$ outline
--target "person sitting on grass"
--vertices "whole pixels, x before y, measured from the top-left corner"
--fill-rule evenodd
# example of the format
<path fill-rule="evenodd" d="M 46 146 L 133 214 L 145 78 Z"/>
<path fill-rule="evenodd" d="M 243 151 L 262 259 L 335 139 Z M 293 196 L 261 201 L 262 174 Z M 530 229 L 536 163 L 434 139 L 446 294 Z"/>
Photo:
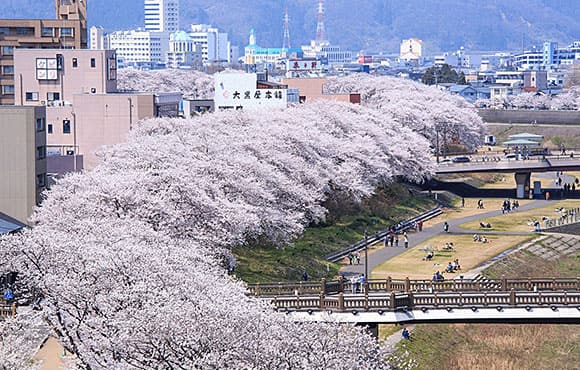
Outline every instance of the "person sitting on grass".
<path fill-rule="evenodd" d="M 449 242 L 441 249 L 446 250 L 451 250 L 455 249 L 453 247 L 453 243 L 449 243 Z"/>
<path fill-rule="evenodd" d="M 404 328 L 402 332 L 402 338 L 406 340 L 410 340 L 410 334 L 407 328 Z"/>
<path fill-rule="evenodd" d="M 454 267 L 453 265 L 454 270 L 460 270 L 461 268 L 460 263 L 459 265 L 459 261 L 460 260 L 456 259 L 454 261 Z"/>
<path fill-rule="evenodd" d="M 449 262 L 447 267 L 446 270 L 447 273 L 453 273 L 454 271 L 455 270 L 453 265 L 452 262 Z"/>
<path fill-rule="evenodd" d="M 424 258 L 424 260 L 429 261 L 431 261 L 434 256 L 434 255 L 433 251 L 429 251 L 427 255 Z"/>

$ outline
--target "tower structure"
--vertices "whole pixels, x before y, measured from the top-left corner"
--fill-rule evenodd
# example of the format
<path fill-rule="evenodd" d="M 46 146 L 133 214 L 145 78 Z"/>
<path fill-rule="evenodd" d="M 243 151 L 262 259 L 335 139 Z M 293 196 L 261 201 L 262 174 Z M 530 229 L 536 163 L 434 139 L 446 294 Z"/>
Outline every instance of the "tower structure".
<path fill-rule="evenodd" d="M 324 19 L 324 15 L 325 11 L 324 6 L 324 0 L 318 0 L 317 22 L 316 41 L 318 43 L 322 43 L 327 41 L 326 36 L 325 26 Z"/>
<path fill-rule="evenodd" d="M 289 19 L 288 8 L 285 9 L 284 22 L 284 26 L 283 45 L 283 49 L 287 49 L 291 48 L 290 40 L 289 23 Z"/>

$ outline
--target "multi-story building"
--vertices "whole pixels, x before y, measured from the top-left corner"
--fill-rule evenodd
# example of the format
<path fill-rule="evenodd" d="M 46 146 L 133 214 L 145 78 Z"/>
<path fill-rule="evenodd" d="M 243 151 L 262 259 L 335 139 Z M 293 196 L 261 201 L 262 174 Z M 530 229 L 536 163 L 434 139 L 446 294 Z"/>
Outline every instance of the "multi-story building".
<path fill-rule="evenodd" d="M 206 24 L 199 24 L 195 25 L 191 25 L 191 31 L 189 34 L 195 44 L 199 46 L 202 54 L 203 62 L 207 64 L 222 63 L 233 63 L 232 59 L 231 44 L 228 40 L 228 33 L 220 32 L 218 29 Z"/>
<path fill-rule="evenodd" d="M 145 0 L 144 3 L 145 25 L 145 30 L 152 32 L 162 32 L 171 33 L 179 31 L 179 0 Z"/>
<path fill-rule="evenodd" d="M 185 31 L 178 31 L 171 34 L 169 40 L 169 50 L 166 55 L 166 68 L 175 68 L 196 66 L 202 64 L 202 55 L 200 50 L 198 50 L 198 45 L 196 45 L 191 37 Z"/>
<path fill-rule="evenodd" d="M 14 105 L 15 80 L 13 56 L 16 48 L 35 48 L 42 49 L 51 48 L 74 49 L 87 49 L 87 6 L 85 0 L 55 0 L 56 10 L 56 20 L 0 20 L 0 105 Z"/>
<path fill-rule="evenodd" d="M 0 110 L 0 165 L 0 212 L 5 214 L 21 222 L 26 223 L 36 205 L 40 203 L 41 193 L 46 188 L 46 140 L 45 107 L 2 106 Z"/>
<path fill-rule="evenodd" d="M 249 44 L 245 47 L 244 64 L 249 65 L 263 65 L 271 69 L 283 60 L 286 61 L 291 58 L 294 59 L 302 58 L 304 52 L 299 48 L 264 48 L 257 45 L 254 28 L 250 31 Z"/>
<path fill-rule="evenodd" d="M 422 59 L 422 53 L 423 41 L 417 38 L 406 39 L 401 41 L 400 48 L 400 60 L 407 62 L 420 63 Z"/>
<path fill-rule="evenodd" d="M 109 48 L 116 51 L 120 66 L 150 67 L 165 62 L 165 55 L 163 54 L 161 34 L 156 32 L 152 32 L 139 30 L 131 30 L 129 31 L 119 31 L 111 33 L 107 35 L 107 43 Z"/>
<path fill-rule="evenodd" d="M 112 145 L 124 141 L 129 131 L 142 119 L 159 116 L 178 116 L 181 94 L 159 94 L 132 92 L 120 93 L 117 88 L 117 68 L 115 50 L 21 49 L 15 51 L 16 72 L 19 78 L 16 90 L 16 104 L 35 106 L 46 106 L 46 136 L 48 152 L 47 163 L 49 173 L 58 174 L 92 168 L 99 162 L 95 152 L 103 145 Z"/>
<path fill-rule="evenodd" d="M 105 38 L 104 29 L 101 27 L 92 26 L 90 29 L 90 49 L 93 50 L 101 50 L 108 49 L 107 45 L 105 45 Z"/>

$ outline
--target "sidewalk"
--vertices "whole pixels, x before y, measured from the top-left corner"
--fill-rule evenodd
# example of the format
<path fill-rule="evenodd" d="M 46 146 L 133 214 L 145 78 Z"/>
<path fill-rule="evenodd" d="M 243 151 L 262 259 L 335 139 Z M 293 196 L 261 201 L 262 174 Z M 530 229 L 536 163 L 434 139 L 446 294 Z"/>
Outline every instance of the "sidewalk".
<path fill-rule="evenodd" d="M 509 235 L 530 235 L 530 233 L 498 232 L 487 232 L 479 230 L 467 230 L 459 228 L 459 225 L 469 222 L 502 215 L 502 211 L 498 209 L 482 214 L 469 216 L 448 221 L 449 227 L 449 234 L 486 234 Z M 390 259 L 402 253 L 407 250 L 400 242 L 399 247 L 380 247 L 369 255 L 369 274 L 375 268 Z M 436 236 L 444 233 L 443 228 L 444 222 L 441 222 L 431 227 L 424 228 L 422 232 L 409 233 L 408 235 L 410 248 Z M 347 265 L 341 268 L 340 273 L 347 276 L 364 274 L 365 264 L 364 253 L 361 253 L 361 265 Z M 536 200 L 519 208 L 518 211 L 525 211 L 548 206 L 552 202 L 543 200 Z"/>

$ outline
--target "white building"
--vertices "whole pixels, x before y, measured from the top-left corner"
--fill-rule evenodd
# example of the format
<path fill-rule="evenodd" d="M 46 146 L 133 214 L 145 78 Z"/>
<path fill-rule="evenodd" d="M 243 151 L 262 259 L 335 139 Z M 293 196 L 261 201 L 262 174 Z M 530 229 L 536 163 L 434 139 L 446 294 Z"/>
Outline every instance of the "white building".
<path fill-rule="evenodd" d="M 153 32 L 164 32 L 171 33 L 179 30 L 179 0 L 144 0 L 145 26 L 145 30 Z"/>
<path fill-rule="evenodd" d="M 220 31 L 210 25 L 202 24 L 198 24 L 196 25 L 191 25 L 191 31 L 189 35 L 193 39 L 194 43 L 199 45 L 201 50 L 203 61 L 208 64 L 219 63 L 232 63 L 232 58 L 231 45 L 228 39 L 228 34 Z"/>
<path fill-rule="evenodd" d="M 127 66 L 147 67 L 153 64 L 163 63 L 165 59 L 162 49 L 160 33 L 137 30 L 129 31 L 118 31 L 107 35 L 107 42 L 109 49 L 116 50 L 120 65 Z"/>
<path fill-rule="evenodd" d="M 242 110 L 275 109 L 282 109 L 287 108 L 289 104 L 299 104 L 299 93 L 297 89 L 288 89 L 288 86 L 259 79 L 256 73 L 223 72 L 214 75 L 215 94 L 214 99 L 216 110 L 227 110 L 231 109 Z"/>
<path fill-rule="evenodd" d="M 417 38 L 409 38 L 411 39 L 406 39 L 401 42 L 400 47 L 400 58 L 402 61 L 420 63 L 422 59 L 422 53 L 423 41 Z"/>
<path fill-rule="evenodd" d="M 166 55 L 166 68 L 177 68 L 201 64 L 202 60 L 201 51 L 198 51 L 193 39 L 184 31 L 178 31 L 171 34 L 169 40 L 169 50 Z"/>
<path fill-rule="evenodd" d="M 105 40 L 104 29 L 101 27 L 92 26 L 90 29 L 90 49 L 93 50 L 102 50 L 107 49 L 106 45 L 105 44 Z"/>
<path fill-rule="evenodd" d="M 340 46 L 332 45 L 327 41 L 320 41 L 312 40 L 310 45 L 302 46 L 303 54 L 304 58 L 312 58 L 321 60 L 326 61 L 329 65 L 334 64 L 345 63 L 349 63 L 354 61 L 355 57 L 351 51 L 342 50 Z"/>

